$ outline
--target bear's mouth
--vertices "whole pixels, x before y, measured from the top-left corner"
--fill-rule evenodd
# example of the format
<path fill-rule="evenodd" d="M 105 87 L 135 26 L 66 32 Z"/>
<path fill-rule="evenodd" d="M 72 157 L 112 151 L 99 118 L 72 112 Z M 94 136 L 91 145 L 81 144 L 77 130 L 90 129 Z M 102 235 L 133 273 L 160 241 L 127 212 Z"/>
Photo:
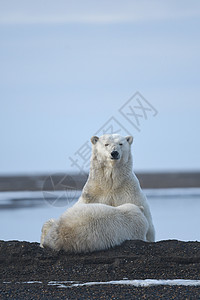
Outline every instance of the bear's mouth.
<path fill-rule="evenodd" d="M 115 158 L 111 157 L 111 160 L 119 160 L 120 158 L 121 157 Z"/>

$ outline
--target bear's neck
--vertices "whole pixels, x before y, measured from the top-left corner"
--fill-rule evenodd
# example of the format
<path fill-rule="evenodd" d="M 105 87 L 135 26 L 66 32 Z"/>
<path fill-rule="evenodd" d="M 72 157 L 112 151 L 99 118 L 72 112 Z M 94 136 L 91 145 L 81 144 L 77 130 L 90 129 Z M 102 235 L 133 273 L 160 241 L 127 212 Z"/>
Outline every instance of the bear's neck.
<path fill-rule="evenodd" d="M 93 184 L 98 185 L 99 188 L 105 189 L 113 189 L 118 188 L 124 184 L 132 175 L 132 158 L 130 154 L 129 160 L 125 163 L 116 161 L 108 163 L 100 163 L 94 156 L 91 161 L 90 172 L 88 180 L 89 182 L 93 182 Z"/>

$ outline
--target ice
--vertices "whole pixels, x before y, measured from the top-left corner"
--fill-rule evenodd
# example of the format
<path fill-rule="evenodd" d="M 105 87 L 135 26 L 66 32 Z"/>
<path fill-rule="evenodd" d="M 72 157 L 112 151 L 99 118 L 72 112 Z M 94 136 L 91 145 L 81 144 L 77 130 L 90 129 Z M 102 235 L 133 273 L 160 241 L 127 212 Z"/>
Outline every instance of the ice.
<path fill-rule="evenodd" d="M 58 282 L 58 287 L 78 287 L 84 286 L 103 285 L 111 285 L 109 284 L 116 285 L 129 285 L 137 287 L 146 287 L 158 285 L 177 286 L 199 286 L 200 284 L 200 280 L 189 280 L 181 279 L 165 280 L 149 279 L 146 279 L 142 280 L 121 280 L 117 281 L 99 282 L 94 282 L 80 283 L 76 283 L 72 284 L 69 286 L 65 286 L 64 283 L 60 282 Z"/>
<path fill-rule="evenodd" d="M 86 286 L 107 285 L 128 285 L 138 287 L 145 287 L 161 285 L 162 286 L 200 286 L 200 280 L 196 280 L 178 279 L 169 279 L 165 280 L 161 279 L 145 279 L 143 280 L 120 280 L 114 281 L 100 282 L 102 281 L 96 282 L 91 282 L 79 283 L 71 281 L 50 281 L 49 280 L 48 285 L 52 286 L 56 286 L 58 288 L 63 288 L 80 287 Z M 43 284 L 43 282 L 41 281 L 27 281 L 23 282 L 16 282 L 19 284 Z M 2 282 L 5 284 L 9 284 L 12 282 Z"/>

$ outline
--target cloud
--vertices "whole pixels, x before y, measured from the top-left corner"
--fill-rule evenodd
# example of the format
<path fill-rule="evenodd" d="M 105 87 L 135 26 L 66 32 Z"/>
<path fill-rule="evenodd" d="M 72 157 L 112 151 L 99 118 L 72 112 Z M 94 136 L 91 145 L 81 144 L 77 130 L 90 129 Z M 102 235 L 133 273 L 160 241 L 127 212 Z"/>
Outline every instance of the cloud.
<path fill-rule="evenodd" d="M 113 24 L 156 21 L 191 18 L 200 16 L 200 3 L 197 1 L 190 1 L 190 3 L 184 0 L 175 2 L 171 0 L 165 2 L 156 0 L 149 1 L 145 0 L 137 1 L 116 1 L 112 0 L 108 2 L 104 0 L 100 1 L 68 1 L 60 0 L 56 1 L 48 0 L 36 0 L 32 1 L 22 0 L 9 0 L 11 1 L 1 0 L 0 7 L 0 24 L 80 24 Z"/>
<path fill-rule="evenodd" d="M 131 18 L 127 18 L 126 16 L 118 15 L 105 15 L 107 14 L 101 15 L 97 14 L 91 15 L 86 15 L 88 14 L 82 15 L 77 14 L 75 15 L 61 15 L 63 14 L 55 15 L 39 15 L 35 16 L 19 14 L 14 14 L 16 15 L 12 15 L 2 16 L 0 19 L 0 24 L 66 24 L 70 23 L 89 24 L 100 24 L 119 23 L 123 23 L 133 21 Z"/>

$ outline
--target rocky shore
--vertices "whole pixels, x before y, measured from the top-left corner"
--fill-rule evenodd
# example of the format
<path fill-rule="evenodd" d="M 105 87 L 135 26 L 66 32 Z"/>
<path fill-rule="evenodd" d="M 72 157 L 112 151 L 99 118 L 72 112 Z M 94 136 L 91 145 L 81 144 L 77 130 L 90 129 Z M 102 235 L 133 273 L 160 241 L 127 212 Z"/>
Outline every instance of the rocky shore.
<path fill-rule="evenodd" d="M 200 280 L 200 242 L 183 242 L 175 240 L 169 240 L 152 243 L 147 243 L 140 241 L 127 241 L 120 246 L 106 251 L 101 251 L 88 254 L 68 254 L 62 251 L 56 253 L 49 249 L 44 249 L 40 248 L 38 243 L 34 243 L 14 241 L 0 241 L 0 299 L 200 299 L 200 285 L 188 286 L 178 285 L 174 286 L 168 285 L 156 285 L 138 286 L 127 284 L 127 280 L 134 280 L 155 279 L 160 280 L 175 279 Z M 108 281 L 122 281 L 114 284 Z"/>
<path fill-rule="evenodd" d="M 0 175 L 0 191 L 22 191 L 29 190 L 27 191 L 62 190 L 69 190 L 69 188 L 76 190 L 81 190 L 85 184 L 89 174 L 83 174 L 75 173 L 73 174 L 57 173 L 55 174 L 48 174 L 36 175 L 38 174 L 14 175 L 6 176 Z M 142 188 L 150 189 L 155 188 L 196 188 L 200 187 L 200 172 L 177 172 L 172 172 L 136 172 L 136 175 L 138 178 Z M 53 179 L 54 185 L 51 184 Z"/>

